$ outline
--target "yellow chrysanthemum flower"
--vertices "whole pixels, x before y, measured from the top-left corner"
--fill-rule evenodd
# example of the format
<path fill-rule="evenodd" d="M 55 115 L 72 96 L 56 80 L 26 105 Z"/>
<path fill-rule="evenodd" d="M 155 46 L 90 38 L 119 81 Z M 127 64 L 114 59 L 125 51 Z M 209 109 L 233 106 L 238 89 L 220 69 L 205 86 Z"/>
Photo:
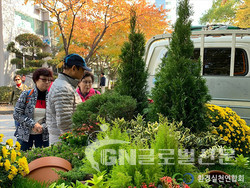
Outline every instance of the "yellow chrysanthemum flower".
<path fill-rule="evenodd" d="M 0 142 L 4 141 L 3 140 L 4 135 L 2 134 L 0 134 Z"/>
<path fill-rule="evenodd" d="M 6 144 L 10 146 L 11 147 L 13 147 L 13 140 L 12 139 L 8 139 L 6 142 Z"/>
<path fill-rule="evenodd" d="M 11 161 L 12 163 L 16 161 L 16 158 L 17 154 L 15 150 L 13 149 L 12 148 L 11 155 Z"/>
<path fill-rule="evenodd" d="M 224 136 L 223 139 L 224 141 L 228 141 L 228 137 L 226 136 Z"/>
<path fill-rule="evenodd" d="M 13 181 L 14 175 L 10 173 L 8 176 L 8 177 L 11 181 L 12 179 Z"/>
<path fill-rule="evenodd" d="M 245 137 L 242 137 L 241 140 L 242 141 L 244 142 L 245 141 Z"/>
<path fill-rule="evenodd" d="M 222 132 L 223 130 L 223 128 L 220 124 L 219 128 Z"/>
<path fill-rule="evenodd" d="M 14 176 L 17 175 L 18 171 L 18 170 L 13 164 L 11 167 L 11 172 Z"/>
<path fill-rule="evenodd" d="M 3 146 L 2 149 L 3 157 L 6 158 L 8 158 L 6 157 L 10 154 L 8 148 L 7 150 L 6 146 Z"/>
<path fill-rule="evenodd" d="M 7 159 L 6 158 L 4 165 L 6 171 L 8 171 L 10 169 L 11 165 L 10 161 Z"/>
<path fill-rule="evenodd" d="M 16 145 L 16 150 L 19 151 L 21 147 L 20 143 L 17 141 L 15 145 Z"/>

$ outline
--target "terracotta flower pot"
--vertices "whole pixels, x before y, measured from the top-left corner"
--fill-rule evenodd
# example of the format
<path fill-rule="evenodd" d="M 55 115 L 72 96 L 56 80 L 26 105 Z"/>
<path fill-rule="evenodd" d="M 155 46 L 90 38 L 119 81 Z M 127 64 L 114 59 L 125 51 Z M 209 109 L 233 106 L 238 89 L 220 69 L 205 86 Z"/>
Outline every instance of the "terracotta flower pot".
<path fill-rule="evenodd" d="M 51 182 L 56 181 L 60 178 L 58 174 L 53 170 L 52 169 L 63 171 L 68 171 L 72 169 L 71 163 L 66 160 L 62 158 L 56 157 L 41 157 L 43 158 L 39 158 L 33 161 L 28 164 L 30 172 L 27 176 L 28 177 L 32 179 L 36 180 L 40 182 Z"/>
<path fill-rule="evenodd" d="M 220 184 L 229 185 L 234 185 L 232 184 L 239 186 L 239 184 L 236 180 L 236 182 L 232 182 L 232 177 L 228 174 L 225 172 L 217 170 L 214 170 L 210 171 L 206 174 L 210 175 L 210 180 L 209 184 L 213 186 Z M 212 182 L 212 176 L 215 177 L 217 183 Z M 230 182 L 228 179 L 227 181 L 225 177 L 230 177 Z M 222 177 L 223 179 L 223 180 L 219 178 Z"/>

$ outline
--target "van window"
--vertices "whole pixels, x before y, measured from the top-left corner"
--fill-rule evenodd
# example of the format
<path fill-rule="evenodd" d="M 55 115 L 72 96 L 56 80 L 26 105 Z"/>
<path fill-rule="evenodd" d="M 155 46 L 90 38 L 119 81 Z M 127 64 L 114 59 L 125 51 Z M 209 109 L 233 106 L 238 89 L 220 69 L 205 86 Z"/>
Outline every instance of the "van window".
<path fill-rule="evenodd" d="M 230 74 L 230 68 L 231 52 L 231 48 L 205 48 L 204 51 L 204 56 L 203 71 L 203 75 L 212 75 L 229 76 Z M 247 74 L 248 72 L 248 68 L 247 55 L 244 49 L 236 48 L 235 56 L 235 60 L 234 75 L 237 76 L 243 76 Z M 198 59 L 200 55 L 200 49 L 196 48 L 194 51 L 194 59 Z"/>

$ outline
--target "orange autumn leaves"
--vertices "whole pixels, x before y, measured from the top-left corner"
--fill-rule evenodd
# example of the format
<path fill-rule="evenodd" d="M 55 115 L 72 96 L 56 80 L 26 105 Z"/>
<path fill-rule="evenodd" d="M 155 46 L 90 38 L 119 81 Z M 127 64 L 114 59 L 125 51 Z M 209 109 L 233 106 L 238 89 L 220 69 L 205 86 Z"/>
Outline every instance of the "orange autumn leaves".
<path fill-rule="evenodd" d="M 157 8 L 153 5 L 151 5 L 145 0 L 129 0 L 125 1 L 115 0 L 25 0 L 27 4 L 28 1 L 38 4 L 41 3 L 51 14 L 57 21 L 53 29 L 57 31 L 57 36 L 61 36 L 65 53 L 72 52 L 79 53 L 85 57 L 87 61 L 95 54 L 114 55 L 119 54 L 120 48 L 123 43 L 127 38 L 129 31 L 129 20 L 131 7 L 133 6 L 137 13 L 137 17 L 138 29 L 144 33 L 145 33 L 146 39 L 148 39 L 155 35 L 167 32 L 168 24 L 166 20 L 167 11 L 162 8 Z"/>

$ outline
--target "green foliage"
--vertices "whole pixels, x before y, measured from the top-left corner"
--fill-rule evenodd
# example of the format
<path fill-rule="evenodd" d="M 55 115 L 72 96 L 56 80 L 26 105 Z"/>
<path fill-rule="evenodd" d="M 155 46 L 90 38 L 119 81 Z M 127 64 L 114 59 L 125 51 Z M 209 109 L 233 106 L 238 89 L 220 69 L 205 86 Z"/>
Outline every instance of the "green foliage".
<path fill-rule="evenodd" d="M 14 179 L 11 187 L 14 188 L 47 188 L 48 186 L 48 184 L 46 183 L 41 183 L 32 179 L 26 177 L 18 176 L 18 177 Z"/>
<path fill-rule="evenodd" d="M 47 52 L 40 52 L 42 53 L 38 53 L 36 54 L 38 59 L 42 59 L 47 57 L 51 57 L 53 55 L 51 53 Z"/>
<path fill-rule="evenodd" d="M 135 120 L 125 123 L 123 119 L 116 119 L 110 124 L 100 119 L 102 126 L 109 127 L 104 132 L 100 132 L 97 136 L 98 142 L 93 142 L 98 148 L 93 148 L 93 158 L 98 164 L 100 171 L 106 170 L 110 175 L 108 182 L 112 188 L 116 188 L 132 186 L 141 187 L 143 183 L 148 185 L 154 183 L 156 186 L 164 174 L 172 175 L 178 172 L 183 174 L 188 172 L 190 173 L 194 173 L 194 165 L 180 165 L 178 162 L 178 149 L 181 149 L 181 145 L 178 141 L 178 134 L 176 131 L 176 125 L 173 123 L 169 123 L 166 118 L 161 117 L 157 126 L 158 130 L 148 143 L 139 139 L 135 139 L 129 135 L 129 131 L 125 130 L 125 125 L 127 125 L 131 128 L 136 124 L 135 121 L 142 125 L 144 124 L 140 116 Z M 124 160 L 119 160 L 114 166 L 108 166 L 102 163 L 103 160 L 101 156 L 103 149 L 112 149 L 118 152 L 125 152 L 128 154 L 130 161 Z M 171 157 L 171 163 L 175 163 L 172 165 L 163 165 L 164 160 L 160 158 L 160 154 L 165 153 L 160 149 L 174 149 L 174 153 Z M 81 169 L 87 173 L 95 173 L 95 171 L 92 167 L 89 161 L 85 159 L 84 164 Z M 116 144 L 112 144 L 111 140 L 125 141 L 129 143 Z M 105 143 L 105 146 L 100 146 L 99 141 Z M 136 151 L 135 156 L 130 152 Z M 196 187 L 200 187 L 198 182 Z M 137 133 L 141 133 L 138 129 Z M 154 150 L 154 154 L 150 152 Z M 142 156 L 147 157 L 143 159 Z M 134 124 L 131 126 L 131 122 Z M 152 159 L 151 161 L 148 157 Z M 141 131 L 145 130 L 140 129 Z"/>
<path fill-rule="evenodd" d="M 19 58 L 13 58 L 15 59 L 11 59 L 11 64 L 15 64 L 21 66 L 23 65 L 23 60 Z"/>
<path fill-rule="evenodd" d="M 243 168 L 248 168 L 250 163 L 249 162 L 249 157 L 244 157 L 242 153 L 241 155 L 236 155 L 238 156 L 234 159 L 236 160 L 234 161 L 236 166 Z"/>
<path fill-rule="evenodd" d="M 12 88 L 8 86 L 1 86 L 0 89 L 0 102 L 9 102 L 11 94 Z"/>
<path fill-rule="evenodd" d="M 62 142 L 63 143 L 69 145 L 73 147 L 84 146 L 88 145 L 87 144 L 88 135 L 83 132 L 85 131 L 79 132 L 81 131 L 76 132 L 78 131 L 75 131 L 71 132 L 67 132 L 63 134 L 59 137 Z"/>
<path fill-rule="evenodd" d="M 190 28 L 191 22 L 189 18 L 191 14 L 190 6 L 188 4 L 190 0 L 183 0 L 179 2 L 178 11 L 178 18 L 175 24 L 175 29 L 172 35 L 172 39 L 168 48 L 168 53 L 166 58 L 163 58 L 159 71 L 156 75 L 156 79 L 155 86 L 152 90 L 152 98 L 154 102 L 151 106 L 150 115 L 155 121 L 158 117 L 157 113 L 160 113 L 167 117 L 171 121 L 183 122 L 183 126 L 191 129 L 191 131 L 197 132 L 206 130 L 209 123 L 207 116 L 207 109 L 204 104 L 211 98 L 208 94 L 208 89 L 205 83 L 205 79 L 201 77 L 200 72 L 201 72 L 200 61 L 191 60 L 192 58 L 194 47 L 190 37 L 191 33 Z"/>
<path fill-rule="evenodd" d="M 50 147 L 42 148 L 33 148 L 32 150 L 28 151 L 23 155 L 27 157 L 28 162 L 30 162 L 38 158 L 49 156 L 54 156 L 63 158 L 69 161 L 72 165 L 73 170 L 66 172 L 58 172 L 62 179 L 63 178 L 70 181 L 81 180 L 83 180 L 86 175 L 85 171 L 80 171 L 79 169 L 83 164 L 82 159 L 83 159 L 85 155 L 84 151 L 84 147 L 80 146 L 80 145 L 73 147 L 72 146 L 72 145 L 61 143 L 60 142 L 55 145 L 51 145 Z"/>
<path fill-rule="evenodd" d="M 28 67 L 26 68 L 22 68 L 15 73 L 21 75 L 26 75 L 33 72 L 40 67 Z"/>
<path fill-rule="evenodd" d="M 144 108 L 146 108 L 148 103 L 146 94 L 147 94 L 146 87 L 147 89 L 147 83 L 146 85 L 148 75 L 147 71 L 145 67 L 146 66 L 144 61 L 143 56 L 145 52 L 145 37 L 140 31 L 136 31 L 136 13 L 132 8 L 131 13 L 131 18 L 130 23 L 131 31 L 129 35 L 129 41 L 124 43 L 120 57 L 121 61 L 119 72 L 117 86 L 114 88 L 122 95 L 127 95 L 132 97 L 137 100 L 137 104 L 136 113 L 142 113 Z"/>
<path fill-rule="evenodd" d="M 19 45 L 22 45 L 23 47 L 22 51 L 25 52 L 31 53 L 32 55 L 32 60 L 34 57 L 34 55 L 40 52 L 42 47 L 44 47 L 43 41 L 36 35 L 29 33 L 19 34 L 15 39 L 15 41 L 19 43 Z"/>
<path fill-rule="evenodd" d="M 117 93 L 113 92 L 105 92 L 104 94 L 100 95 L 96 95 L 92 96 L 91 100 L 87 100 L 87 101 L 78 105 L 77 108 L 76 112 L 74 113 L 72 117 L 75 129 L 76 128 L 82 127 L 83 124 L 92 125 L 96 126 L 97 118 L 99 116 L 103 118 L 108 122 L 110 122 L 116 118 L 124 118 L 125 120 L 129 120 L 133 118 L 134 111 L 136 107 L 136 102 L 132 97 L 128 96 L 122 96 Z"/>
<path fill-rule="evenodd" d="M 23 55 L 19 50 L 15 48 L 15 42 L 10 42 L 7 47 L 7 51 L 13 53 L 15 53 L 17 58 L 21 58 Z"/>
<path fill-rule="evenodd" d="M 27 61 L 26 62 L 26 67 L 28 68 L 32 67 L 30 68 L 35 67 L 40 67 L 38 68 L 42 67 L 42 65 L 46 62 L 43 60 L 29 60 Z"/>
<path fill-rule="evenodd" d="M 214 0 L 213 3 L 212 7 L 207 11 L 202 16 L 200 19 L 200 24 L 215 24 L 220 23 L 229 24 L 233 24 L 233 21 L 236 15 L 236 12 L 241 2 L 241 0 L 226 0 L 228 1 L 222 0 Z"/>

